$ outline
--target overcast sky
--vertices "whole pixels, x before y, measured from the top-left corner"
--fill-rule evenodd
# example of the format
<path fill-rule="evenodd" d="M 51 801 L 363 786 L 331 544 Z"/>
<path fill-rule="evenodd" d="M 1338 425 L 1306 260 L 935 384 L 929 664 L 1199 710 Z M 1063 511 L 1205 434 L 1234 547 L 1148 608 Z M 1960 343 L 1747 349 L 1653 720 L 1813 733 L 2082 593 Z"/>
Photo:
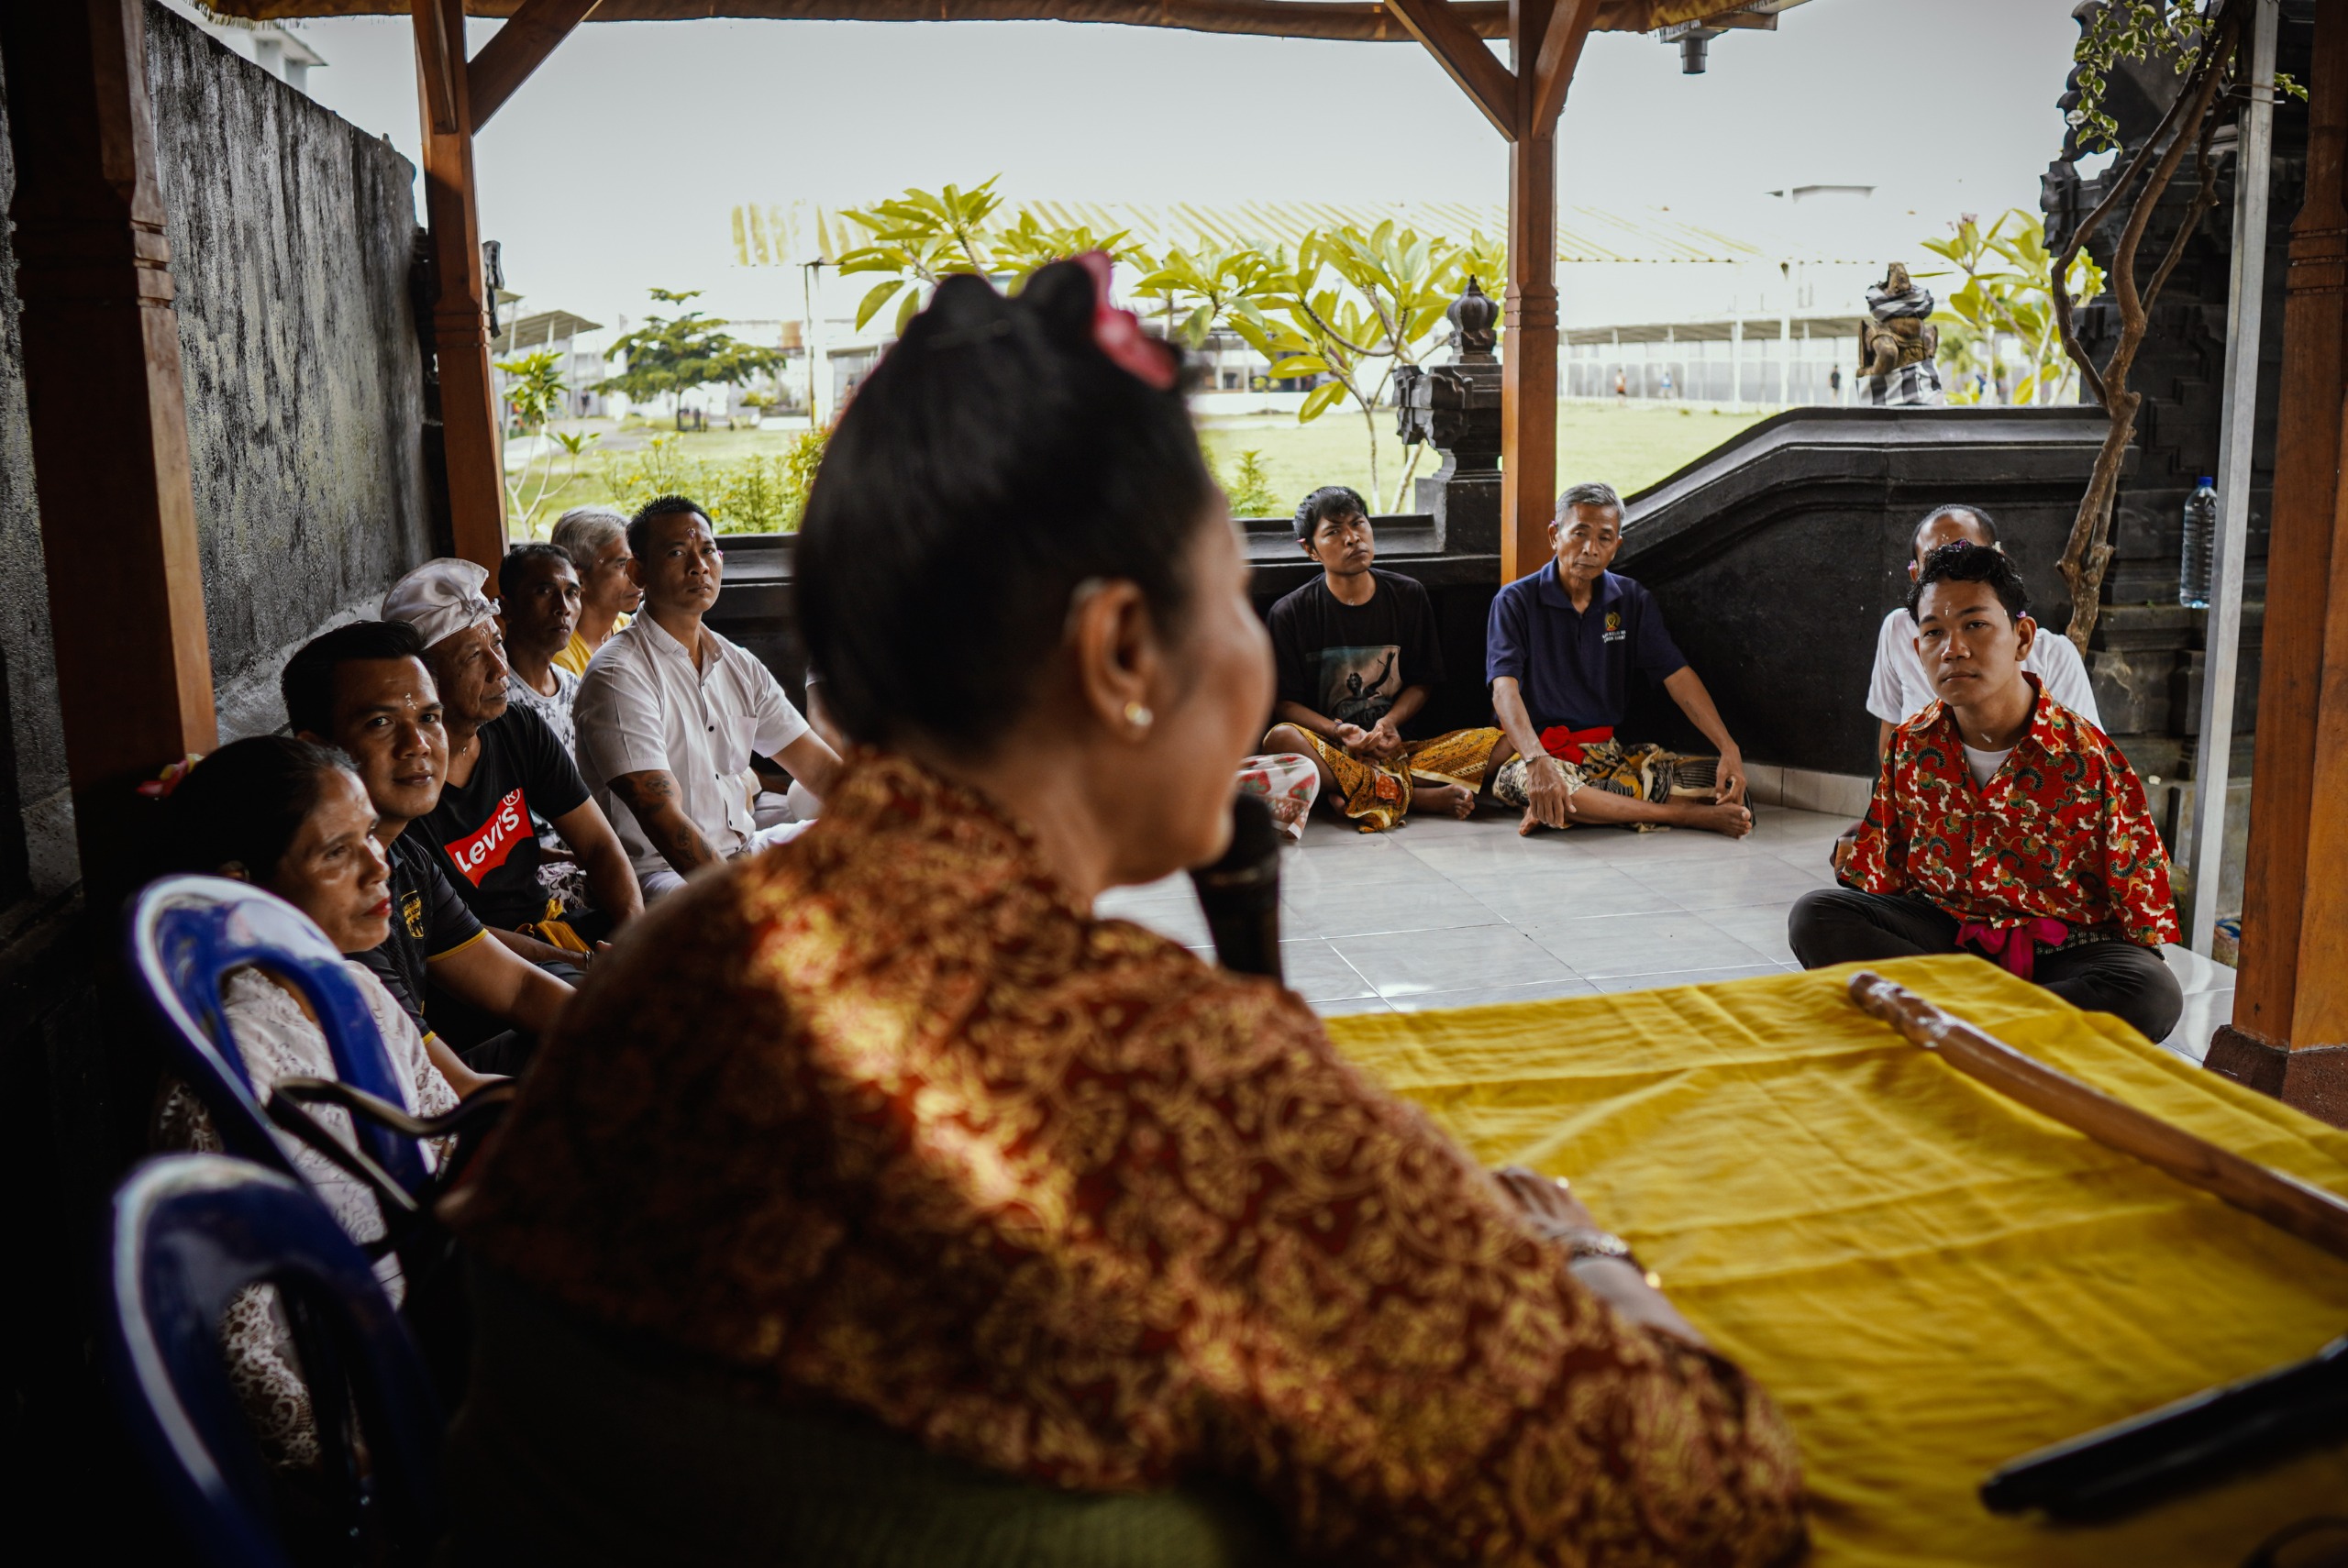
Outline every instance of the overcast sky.
<path fill-rule="evenodd" d="M 483 234 L 503 242 L 507 280 L 537 309 L 561 305 L 603 319 L 643 314 L 647 287 L 699 288 L 734 316 L 797 316 L 795 275 L 733 265 L 729 213 L 737 202 L 864 202 L 904 187 L 975 182 L 1000 172 L 1007 194 L 1103 199 L 1504 200 L 1505 145 L 1417 44 L 1297 41 L 1069 24 L 700 22 L 582 25 L 506 105 L 476 143 Z M 1761 190 L 1791 182 L 1872 182 L 1922 239 L 1961 211 L 2036 210 L 2038 179 L 2063 132 L 2056 108 L 2076 33 L 2068 0 L 1808 0 L 1770 33 L 1737 33 L 1714 40 L 1707 74 L 1682 76 L 1678 50 L 1643 35 L 1600 34 L 1587 47 L 1558 134 L 1562 202 L 1612 208 L 1658 207 L 1728 227 Z M 402 17 L 307 22 L 302 34 L 330 63 L 309 77 L 318 101 L 417 157 L 411 25 Z M 472 25 L 476 50 L 496 24 Z"/>

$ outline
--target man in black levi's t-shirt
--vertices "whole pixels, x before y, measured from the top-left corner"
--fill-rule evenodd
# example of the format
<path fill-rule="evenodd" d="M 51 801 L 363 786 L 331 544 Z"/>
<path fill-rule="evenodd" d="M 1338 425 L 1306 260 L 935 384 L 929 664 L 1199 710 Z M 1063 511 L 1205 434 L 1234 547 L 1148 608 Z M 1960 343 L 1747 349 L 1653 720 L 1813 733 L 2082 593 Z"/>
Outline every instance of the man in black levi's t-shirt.
<path fill-rule="evenodd" d="M 426 642 L 424 658 L 444 707 L 449 766 L 437 802 L 409 829 L 473 913 L 504 945 L 568 979 L 587 954 L 543 940 L 559 933 L 543 924 L 563 915 L 540 874 L 546 857 L 532 818 L 548 823 L 580 863 L 599 918 L 562 917 L 567 932 L 590 942 L 642 910 L 639 886 L 616 834 L 593 800 L 570 755 L 541 717 L 509 700 L 509 677 L 492 603 L 481 591 L 487 574 L 471 562 L 433 561 L 401 579 L 385 599 L 385 618 L 415 624 Z"/>
<path fill-rule="evenodd" d="M 1405 741 L 1400 732 L 1445 678 L 1434 607 L 1424 587 L 1408 577 L 1374 569 L 1375 536 L 1361 496 L 1345 486 L 1314 491 L 1299 508 L 1295 524 L 1300 545 L 1323 569 L 1322 575 L 1278 602 L 1268 615 L 1279 679 L 1274 726 L 1264 741 L 1268 749 L 1310 756 L 1321 775 L 1321 797 L 1367 832 L 1392 828 L 1414 809 L 1463 817 L 1473 812 L 1499 731 L 1463 730 L 1420 741 Z"/>

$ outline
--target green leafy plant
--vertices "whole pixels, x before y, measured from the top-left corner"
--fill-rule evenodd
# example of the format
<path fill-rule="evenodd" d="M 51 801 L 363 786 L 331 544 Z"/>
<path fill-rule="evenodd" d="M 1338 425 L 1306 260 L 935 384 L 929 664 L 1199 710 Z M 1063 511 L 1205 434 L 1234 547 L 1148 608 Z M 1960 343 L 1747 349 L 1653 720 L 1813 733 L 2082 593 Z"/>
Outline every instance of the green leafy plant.
<path fill-rule="evenodd" d="M 602 475 L 614 506 L 631 513 L 659 494 L 686 494 L 705 507 L 714 530 L 722 534 L 796 532 L 802 522 L 815 471 L 824 451 L 828 433 L 814 428 L 799 434 L 782 453 L 717 463 L 688 456 L 683 438 L 674 435 L 654 436 L 640 452 L 606 457 Z"/>
<path fill-rule="evenodd" d="M 1948 294 L 1933 319 L 1942 333 L 1941 362 L 1965 379 L 1977 369 L 1992 382 L 1999 373 L 1994 348 L 1999 336 L 2013 338 L 2031 367 L 2011 390 L 2014 403 L 2042 404 L 2077 401 L 2077 370 L 2062 353 L 2054 315 L 2051 282 L 2052 254 L 2045 248 L 2043 219 L 2013 208 L 1985 229 L 1970 213 L 1951 225 L 1951 237 L 1923 241 L 1925 249 L 1956 264 L 1966 282 Z M 2102 291 L 2102 271 L 2091 257 L 2082 252 L 2073 258 L 2066 286 L 2076 303 L 2090 301 Z M 1950 393 L 1952 403 L 1977 403 L 1978 394 L 1966 386 Z M 1944 273 L 1919 273 L 1920 277 L 1948 276 Z"/>
<path fill-rule="evenodd" d="M 747 386 L 758 373 L 772 373 L 783 363 L 781 350 L 743 344 L 724 330 L 730 323 L 689 309 L 673 317 L 649 315 L 641 326 L 619 338 L 604 353 L 607 361 L 626 356 L 625 369 L 598 383 L 594 391 L 617 391 L 638 403 L 710 384 Z M 700 292 L 655 289 L 648 291 L 655 301 L 681 305 L 698 296 Z"/>
<path fill-rule="evenodd" d="M 1280 502 L 1274 492 L 1259 450 L 1245 449 L 1240 452 L 1229 492 L 1231 509 L 1236 516 L 1258 516 L 1275 514 Z"/>
<path fill-rule="evenodd" d="M 508 521 L 526 533 L 535 533 L 536 520 L 548 502 L 577 481 L 582 454 L 600 437 L 592 432 L 564 433 L 550 430 L 551 419 L 561 410 L 568 387 L 560 369 L 561 356 L 553 350 L 543 350 L 495 364 L 506 376 L 505 400 L 515 434 L 526 439 L 536 438 L 537 444 L 521 462 L 504 472 Z M 557 453 L 568 456 L 568 464 L 559 475 L 557 471 Z"/>

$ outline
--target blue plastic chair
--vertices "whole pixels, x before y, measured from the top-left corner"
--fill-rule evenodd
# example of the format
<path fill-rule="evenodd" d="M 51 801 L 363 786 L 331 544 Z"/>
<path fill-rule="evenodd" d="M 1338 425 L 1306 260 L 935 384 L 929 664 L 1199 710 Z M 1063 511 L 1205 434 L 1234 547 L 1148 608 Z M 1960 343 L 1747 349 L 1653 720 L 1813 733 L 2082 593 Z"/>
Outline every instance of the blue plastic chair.
<path fill-rule="evenodd" d="M 219 1154 L 157 1157 L 136 1170 L 114 1197 L 100 1332 L 120 1416 L 190 1540 L 212 1564 L 291 1568 L 264 1459 L 232 1388 L 220 1349 L 219 1324 L 238 1290 L 260 1283 L 276 1286 L 286 1307 L 317 1419 L 325 1474 L 341 1502 L 338 1523 L 383 1545 L 393 1561 L 422 1561 L 442 1527 L 437 1470 L 443 1419 L 420 1355 L 364 1256 L 311 1190 L 287 1175 Z M 354 1413 L 365 1441 L 364 1474 L 353 1458 L 345 1411 Z"/>
<path fill-rule="evenodd" d="M 320 1023 L 340 1083 L 396 1107 L 405 1102 L 375 1021 L 340 955 L 307 916 L 271 893 L 231 878 L 188 875 L 161 878 L 139 892 L 130 908 L 127 958 L 161 1029 L 174 1068 L 205 1102 L 228 1151 L 287 1174 L 296 1173 L 270 1131 L 270 1119 L 256 1094 L 222 1010 L 222 984 L 231 970 L 257 965 L 286 978 L 307 999 Z M 362 1117 L 353 1117 L 361 1148 L 405 1194 L 425 1191 L 428 1171 L 415 1139 Z"/>

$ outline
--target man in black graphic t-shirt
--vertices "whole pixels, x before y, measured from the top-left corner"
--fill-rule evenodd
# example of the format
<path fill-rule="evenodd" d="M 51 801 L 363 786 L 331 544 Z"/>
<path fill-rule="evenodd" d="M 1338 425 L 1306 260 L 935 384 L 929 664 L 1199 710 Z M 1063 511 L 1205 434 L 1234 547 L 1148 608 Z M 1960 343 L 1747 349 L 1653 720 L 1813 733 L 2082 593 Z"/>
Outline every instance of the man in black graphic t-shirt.
<path fill-rule="evenodd" d="M 642 910 L 640 889 L 624 850 L 566 750 L 538 715 L 510 701 L 508 675 L 492 603 L 482 591 L 487 574 L 475 563 L 448 559 L 430 562 L 394 583 L 384 602 L 385 619 L 415 624 L 426 644 L 424 658 L 444 707 L 449 757 L 446 778 L 437 804 L 410 829 L 475 915 L 509 948 L 570 979 L 587 955 L 542 940 L 560 933 L 541 924 L 563 915 L 539 876 L 544 856 L 531 818 L 546 820 L 581 862 L 597 917 L 565 917 L 567 932 L 590 941 Z"/>
<path fill-rule="evenodd" d="M 1496 732 L 1461 731 L 1414 743 L 1400 733 L 1445 677 L 1433 605 L 1424 587 L 1410 578 L 1374 569 L 1375 538 L 1361 496 L 1348 488 L 1335 485 L 1313 492 L 1299 508 L 1295 525 L 1300 544 L 1323 568 L 1322 575 L 1278 602 L 1268 613 L 1278 679 L 1277 723 L 1265 739 L 1267 748 L 1311 756 L 1322 776 L 1322 793 L 1335 811 L 1371 832 L 1394 826 L 1413 808 L 1463 817 L 1472 812 Z"/>

